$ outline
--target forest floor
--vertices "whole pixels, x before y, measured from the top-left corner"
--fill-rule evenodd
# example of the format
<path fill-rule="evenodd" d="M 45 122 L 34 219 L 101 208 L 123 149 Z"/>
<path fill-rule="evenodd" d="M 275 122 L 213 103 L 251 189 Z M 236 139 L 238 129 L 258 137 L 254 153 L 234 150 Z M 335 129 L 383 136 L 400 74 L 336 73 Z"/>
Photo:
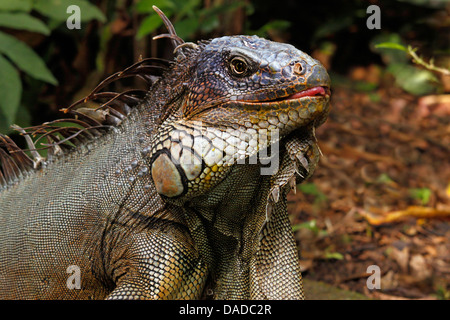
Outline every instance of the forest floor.
<path fill-rule="evenodd" d="M 450 102 L 434 101 L 445 96 L 431 96 L 419 98 L 406 94 L 394 86 L 374 91 L 357 91 L 350 85 L 333 88 L 331 112 L 326 124 L 317 129 L 317 136 L 323 155 L 315 172 L 306 184 L 298 185 L 296 193 L 291 192 L 288 197 L 288 206 L 301 254 L 301 262 L 304 279 L 321 281 L 338 288 L 358 292 L 375 299 L 450 299 Z M 369 289 L 367 283 L 376 284 L 371 275 L 375 272 L 367 267 L 377 265 L 380 272 L 380 289 Z"/>

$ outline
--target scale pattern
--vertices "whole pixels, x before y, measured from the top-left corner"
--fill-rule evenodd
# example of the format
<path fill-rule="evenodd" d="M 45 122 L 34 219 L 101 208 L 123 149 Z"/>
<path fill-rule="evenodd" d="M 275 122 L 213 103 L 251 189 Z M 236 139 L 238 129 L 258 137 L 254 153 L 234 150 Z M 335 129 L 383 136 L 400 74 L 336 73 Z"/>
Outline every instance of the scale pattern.
<path fill-rule="evenodd" d="M 164 66 L 147 66 L 141 62 L 106 80 L 86 99 L 66 109 L 89 120 L 84 129 L 66 128 L 57 130 L 64 136 L 50 146 L 47 160 L 32 152 L 30 159 L 7 136 L 0 136 L 0 298 L 7 299 L 304 299 L 297 249 L 287 211 L 287 193 L 314 172 L 320 154 L 313 130 L 325 121 L 329 110 L 329 77 L 320 63 L 291 45 L 272 42 L 255 36 L 230 36 L 196 43 L 183 43 L 176 35 L 167 19 L 159 12 L 168 27 L 171 39 L 176 46 L 174 60 Z M 139 75 L 152 83 L 143 98 L 130 93 L 115 95 L 99 93 L 101 86 L 128 74 Z M 110 98 L 108 108 L 89 109 L 78 105 L 90 99 Z M 45 132 L 55 142 L 55 123 L 33 128 L 39 132 Z M 19 128 L 20 132 L 29 138 L 30 132 Z M 64 144 L 68 139 L 76 146 Z"/>

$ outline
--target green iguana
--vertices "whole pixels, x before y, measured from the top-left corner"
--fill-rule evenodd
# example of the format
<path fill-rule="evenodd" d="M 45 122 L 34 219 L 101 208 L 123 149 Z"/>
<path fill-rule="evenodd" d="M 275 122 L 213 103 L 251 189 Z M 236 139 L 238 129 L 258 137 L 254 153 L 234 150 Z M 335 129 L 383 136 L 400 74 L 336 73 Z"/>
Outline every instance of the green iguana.
<path fill-rule="evenodd" d="M 72 126 L 60 126 L 60 120 L 25 129 L 17 127 L 29 144 L 29 154 L 22 150 L 7 136 L 0 135 L 0 297 L 6 299 L 303 299 L 298 253 L 287 211 L 287 193 L 312 173 L 320 156 L 313 129 L 324 122 L 329 111 L 330 81 L 327 72 L 319 62 L 290 45 L 273 42 L 254 36 L 226 36 L 196 43 L 183 43 L 162 11 L 156 8 L 170 32 L 155 38 L 168 37 L 175 46 L 173 62 L 154 58 L 144 59 L 105 80 L 89 96 L 64 110 L 78 116 L 71 120 Z M 148 90 L 129 90 L 119 94 L 103 90 L 115 80 L 132 76 L 142 77 L 148 84 Z M 48 153 L 45 159 L 36 152 L 37 144 L 32 135 L 47 143 Z M 98 102 L 96 109 L 83 104 Z"/>

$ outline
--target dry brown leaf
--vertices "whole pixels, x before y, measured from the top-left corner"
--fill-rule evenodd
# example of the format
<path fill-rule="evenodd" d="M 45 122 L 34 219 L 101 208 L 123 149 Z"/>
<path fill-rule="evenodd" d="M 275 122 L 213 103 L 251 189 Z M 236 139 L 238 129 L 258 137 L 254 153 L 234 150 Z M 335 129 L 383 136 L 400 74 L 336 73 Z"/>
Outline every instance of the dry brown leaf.
<path fill-rule="evenodd" d="M 381 278 L 381 289 L 384 290 L 389 290 L 398 287 L 398 276 L 394 271 L 390 270 L 382 277 Z"/>
<path fill-rule="evenodd" d="M 450 94 L 444 94 L 442 95 L 431 95 L 423 97 L 419 99 L 417 109 L 417 113 L 418 117 L 426 117 L 432 114 L 440 116 L 446 116 L 450 115 Z"/>
<path fill-rule="evenodd" d="M 407 273 L 408 269 L 409 259 L 410 254 L 409 253 L 409 248 L 405 247 L 401 250 L 398 249 L 394 247 L 390 247 L 389 255 L 393 260 L 397 262 L 397 263 L 400 267 L 402 271 L 402 272 Z"/>
<path fill-rule="evenodd" d="M 426 260 L 423 256 L 419 254 L 416 254 L 411 257 L 409 265 L 411 272 L 415 279 L 419 281 L 424 280 L 430 278 L 432 274 L 432 270 L 430 265 L 426 262 Z"/>

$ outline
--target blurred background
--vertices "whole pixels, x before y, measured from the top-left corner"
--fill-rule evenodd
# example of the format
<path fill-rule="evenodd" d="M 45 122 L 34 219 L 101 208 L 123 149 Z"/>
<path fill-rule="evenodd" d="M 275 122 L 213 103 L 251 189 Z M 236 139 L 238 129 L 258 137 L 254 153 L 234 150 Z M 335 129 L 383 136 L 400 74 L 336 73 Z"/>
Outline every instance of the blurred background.
<path fill-rule="evenodd" d="M 326 1 L 266 0 L 97 0 L 0 0 L 0 131 L 22 142 L 9 126 L 13 123 L 25 127 L 63 117 L 60 109 L 85 96 L 104 78 L 134 63 L 141 57 L 171 57 L 172 46 L 166 39 L 151 41 L 152 36 L 166 32 L 152 5 L 158 6 L 172 21 L 180 37 L 187 41 L 237 34 L 255 34 L 276 41 L 290 43 L 321 61 L 328 68 L 332 81 L 332 110 L 327 123 L 316 131 L 324 155 L 315 174 L 306 184 L 299 185 L 297 194 L 289 194 L 289 208 L 296 237 L 301 249 L 301 262 L 307 285 L 317 280 L 337 288 L 358 292 L 363 297 L 383 299 L 450 299 L 450 0 L 370 0 Z M 369 265 L 379 265 L 381 273 L 381 289 L 368 289 L 366 284 Z M 81 29 L 69 29 L 65 21 L 72 15 L 66 11 L 71 4 L 81 8 Z M 373 13 L 366 10 L 371 4 L 380 7 L 380 29 L 369 29 L 366 22 Z M 331 298 L 346 298 L 343 293 Z M 123 86 L 134 86 L 126 81 Z"/>

